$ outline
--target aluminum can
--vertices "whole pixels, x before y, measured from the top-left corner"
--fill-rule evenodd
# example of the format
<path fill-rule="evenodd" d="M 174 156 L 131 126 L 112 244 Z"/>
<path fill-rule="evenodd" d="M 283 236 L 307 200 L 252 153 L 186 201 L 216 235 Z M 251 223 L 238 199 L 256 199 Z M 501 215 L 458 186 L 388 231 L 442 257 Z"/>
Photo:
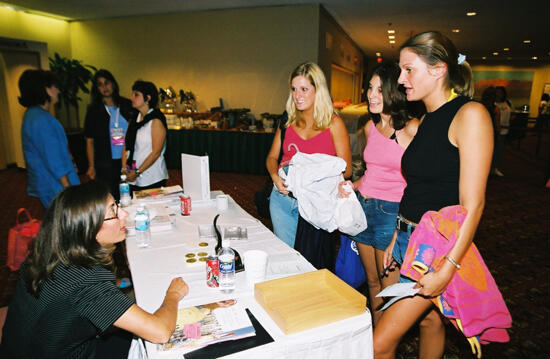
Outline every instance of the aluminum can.
<path fill-rule="evenodd" d="M 181 196 L 180 197 L 180 203 L 181 215 L 185 216 L 189 216 L 192 208 L 191 205 L 191 198 L 189 195 L 185 195 L 185 194 Z"/>
<path fill-rule="evenodd" d="M 206 284 L 210 287 L 218 287 L 219 285 L 219 261 L 217 257 L 218 256 L 208 256 L 206 262 Z"/>

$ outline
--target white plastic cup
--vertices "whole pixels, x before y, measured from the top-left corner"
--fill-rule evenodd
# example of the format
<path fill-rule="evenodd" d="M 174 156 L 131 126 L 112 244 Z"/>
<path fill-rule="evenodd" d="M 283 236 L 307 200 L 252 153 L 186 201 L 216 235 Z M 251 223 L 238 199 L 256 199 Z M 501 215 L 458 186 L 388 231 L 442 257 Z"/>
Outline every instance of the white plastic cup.
<path fill-rule="evenodd" d="M 250 288 L 254 287 L 255 282 L 256 283 L 265 281 L 266 274 L 267 270 L 267 262 L 268 256 L 266 252 L 261 250 L 249 250 L 243 253 L 243 255 L 247 285 Z"/>
<path fill-rule="evenodd" d="M 228 206 L 228 196 L 226 195 L 217 195 L 216 198 L 216 204 L 218 211 L 223 211 L 227 210 Z"/>

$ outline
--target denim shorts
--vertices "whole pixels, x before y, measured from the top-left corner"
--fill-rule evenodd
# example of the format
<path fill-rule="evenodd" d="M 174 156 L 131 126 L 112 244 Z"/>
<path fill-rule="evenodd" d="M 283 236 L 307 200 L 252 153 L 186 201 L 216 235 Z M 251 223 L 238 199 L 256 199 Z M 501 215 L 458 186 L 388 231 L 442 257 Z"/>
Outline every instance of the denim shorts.
<path fill-rule="evenodd" d="M 395 260 L 401 265 L 404 261 L 404 257 L 406 253 L 409 241 L 410 236 L 412 233 L 410 229 L 408 231 L 404 231 L 398 230 L 397 237 L 393 250 L 392 255 Z M 399 278 L 399 282 L 406 283 L 415 282 L 415 281 L 400 274 Z"/>
<path fill-rule="evenodd" d="M 367 223 L 368 226 L 366 230 L 351 238 L 360 243 L 368 245 L 380 250 L 384 251 L 390 243 L 394 232 L 399 206 L 399 202 L 393 202 L 381 200 L 373 198 L 365 198 L 357 191 L 357 197 L 366 215 Z"/>

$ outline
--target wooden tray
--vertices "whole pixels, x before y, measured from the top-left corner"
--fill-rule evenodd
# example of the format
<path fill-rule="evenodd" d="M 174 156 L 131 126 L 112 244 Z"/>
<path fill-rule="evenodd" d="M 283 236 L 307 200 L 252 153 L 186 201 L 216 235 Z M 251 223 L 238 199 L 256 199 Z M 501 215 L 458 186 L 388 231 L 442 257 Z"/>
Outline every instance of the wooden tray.
<path fill-rule="evenodd" d="M 255 284 L 255 299 L 266 311 L 285 334 L 291 334 L 361 314 L 366 311 L 366 297 L 361 294 L 326 269 Z"/>

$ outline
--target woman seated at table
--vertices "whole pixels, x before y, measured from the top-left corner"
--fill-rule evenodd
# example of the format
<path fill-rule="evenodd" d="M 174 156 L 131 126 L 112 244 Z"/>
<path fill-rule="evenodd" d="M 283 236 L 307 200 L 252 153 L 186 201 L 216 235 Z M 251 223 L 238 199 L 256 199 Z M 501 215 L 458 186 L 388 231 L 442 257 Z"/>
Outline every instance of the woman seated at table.
<path fill-rule="evenodd" d="M 133 107 L 139 111 L 137 119 L 131 121 L 128 128 L 122 160 L 122 166 L 133 191 L 165 186 L 168 173 L 164 156 L 166 148 L 166 137 L 167 129 L 166 118 L 158 108 L 158 90 L 152 82 L 138 80 L 133 84 L 131 100 Z"/>
<path fill-rule="evenodd" d="M 126 235 L 125 225 L 128 213 L 118 207 L 106 186 L 93 180 L 85 184 L 66 188 L 55 197 L 46 212 L 42 226 L 20 271 L 20 276 L 7 315 L 0 347 L 0 358 L 127 358 L 132 333 L 152 342 L 162 343 L 167 341 L 175 329 L 178 303 L 188 292 L 188 285 L 180 278 L 173 279 L 167 290 L 164 301 L 154 314 L 150 314 L 141 309 L 115 286 L 115 275 L 111 272 L 114 244 L 123 241 Z"/>

